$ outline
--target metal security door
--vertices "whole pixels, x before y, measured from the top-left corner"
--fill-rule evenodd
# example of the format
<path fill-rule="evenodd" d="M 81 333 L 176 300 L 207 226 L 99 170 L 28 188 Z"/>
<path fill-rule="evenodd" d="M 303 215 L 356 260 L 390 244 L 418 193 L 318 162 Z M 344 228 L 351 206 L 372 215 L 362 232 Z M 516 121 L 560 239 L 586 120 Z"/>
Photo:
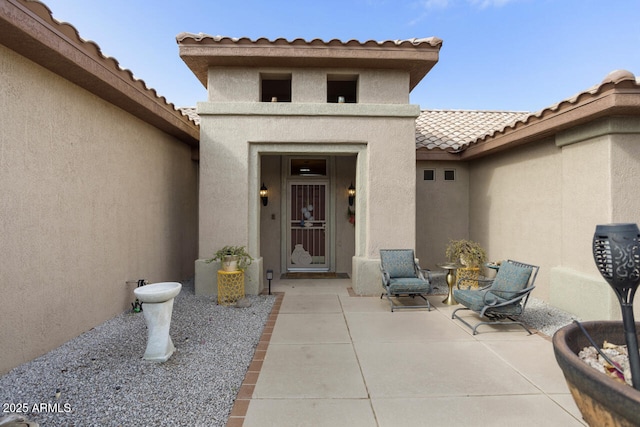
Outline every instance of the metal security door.
<path fill-rule="evenodd" d="M 323 181 L 290 182 L 288 200 L 287 267 L 288 271 L 325 271 L 329 269 L 329 241 L 327 233 L 328 219 L 328 181 Z"/>

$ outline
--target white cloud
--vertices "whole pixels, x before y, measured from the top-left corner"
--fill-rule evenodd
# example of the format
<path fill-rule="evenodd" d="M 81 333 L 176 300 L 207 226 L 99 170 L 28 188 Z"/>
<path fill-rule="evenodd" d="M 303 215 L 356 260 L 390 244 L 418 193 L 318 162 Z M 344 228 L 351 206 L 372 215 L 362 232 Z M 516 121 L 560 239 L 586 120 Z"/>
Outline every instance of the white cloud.
<path fill-rule="evenodd" d="M 419 2 L 424 8 L 429 9 L 442 9 L 446 8 L 453 3 L 453 0 L 423 0 Z"/>
<path fill-rule="evenodd" d="M 482 9 L 490 7 L 501 7 L 509 3 L 516 1 L 517 0 L 468 0 L 469 3 L 474 6 L 477 6 Z"/>
<path fill-rule="evenodd" d="M 455 6 L 457 4 L 461 3 L 461 0 L 420 0 L 415 3 L 425 10 L 444 9 Z M 482 9 L 493 7 L 501 7 L 519 0 L 466 0 L 466 2 L 472 6 Z"/>

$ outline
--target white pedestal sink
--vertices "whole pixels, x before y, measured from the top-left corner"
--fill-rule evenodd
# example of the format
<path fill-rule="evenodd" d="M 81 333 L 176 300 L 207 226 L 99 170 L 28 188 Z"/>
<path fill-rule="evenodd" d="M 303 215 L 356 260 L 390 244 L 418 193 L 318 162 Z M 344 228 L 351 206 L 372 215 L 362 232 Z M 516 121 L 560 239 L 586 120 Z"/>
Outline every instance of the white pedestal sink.
<path fill-rule="evenodd" d="M 143 304 L 143 311 L 148 330 L 148 340 L 146 349 L 143 359 L 164 362 L 170 358 L 175 349 L 169 333 L 174 298 L 178 295 L 181 290 L 182 285 L 177 282 L 162 282 L 139 287 L 134 290 L 134 294 Z"/>

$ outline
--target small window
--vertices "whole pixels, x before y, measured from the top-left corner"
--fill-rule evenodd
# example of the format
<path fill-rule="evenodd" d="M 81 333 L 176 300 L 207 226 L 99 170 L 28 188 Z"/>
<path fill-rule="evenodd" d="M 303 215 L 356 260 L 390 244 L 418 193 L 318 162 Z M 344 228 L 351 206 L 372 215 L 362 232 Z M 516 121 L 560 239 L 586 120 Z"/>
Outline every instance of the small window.
<path fill-rule="evenodd" d="M 454 181 L 455 179 L 455 170 L 444 170 L 444 180 L 447 181 Z"/>
<path fill-rule="evenodd" d="M 357 89 L 358 75 L 353 75 L 331 74 L 327 76 L 327 103 L 357 103 Z"/>
<path fill-rule="evenodd" d="M 435 179 L 435 170 L 433 169 L 426 169 L 422 172 L 424 173 L 423 179 L 427 181 L 434 181 Z"/>
<path fill-rule="evenodd" d="M 327 176 L 327 170 L 326 159 L 291 159 L 290 166 L 290 174 L 293 176 Z"/>
<path fill-rule="evenodd" d="M 291 74 L 274 74 L 264 73 L 260 75 L 261 79 L 261 102 L 291 102 L 292 98 L 291 79 Z"/>

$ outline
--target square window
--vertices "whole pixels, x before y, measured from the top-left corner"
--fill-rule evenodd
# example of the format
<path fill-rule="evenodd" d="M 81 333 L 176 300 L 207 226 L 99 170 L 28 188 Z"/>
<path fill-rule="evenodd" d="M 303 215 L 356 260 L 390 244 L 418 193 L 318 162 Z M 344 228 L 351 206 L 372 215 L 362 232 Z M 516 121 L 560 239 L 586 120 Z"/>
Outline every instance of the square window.
<path fill-rule="evenodd" d="M 260 95 L 261 102 L 291 102 L 292 98 L 291 79 L 291 74 L 274 74 L 264 73 L 260 75 L 261 81 L 261 97 Z"/>
<path fill-rule="evenodd" d="M 424 180 L 429 181 L 434 181 L 435 179 L 435 170 L 433 169 L 425 169 L 423 172 L 424 176 L 423 177 Z"/>
<path fill-rule="evenodd" d="M 357 89 L 358 75 L 351 75 L 331 74 L 327 76 L 327 103 L 357 103 Z"/>
<path fill-rule="evenodd" d="M 444 170 L 444 180 L 447 181 L 454 181 L 455 179 L 455 170 Z"/>

